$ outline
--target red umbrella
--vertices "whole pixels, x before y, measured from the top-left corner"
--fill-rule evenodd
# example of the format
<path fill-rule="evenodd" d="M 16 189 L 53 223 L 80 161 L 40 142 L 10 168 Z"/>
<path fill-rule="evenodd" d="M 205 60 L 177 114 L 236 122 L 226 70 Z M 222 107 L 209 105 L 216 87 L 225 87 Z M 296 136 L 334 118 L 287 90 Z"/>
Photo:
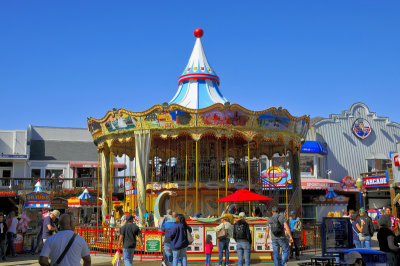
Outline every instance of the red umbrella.
<path fill-rule="evenodd" d="M 378 213 L 379 211 L 375 209 L 370 209 L 366 212 L 371 213 Z"/>
<path fill-rule="evenodd" d="M 262 201 L 273 200 L 272 198 L 266 197 L 262 195 L 260 195 L 256 193 L 251 192 L 245 189 L 240 189 L 242 190 L 238 190 L 232 194 L 215 201 L 216 202 L 242 202 L 247 201 Z"/>

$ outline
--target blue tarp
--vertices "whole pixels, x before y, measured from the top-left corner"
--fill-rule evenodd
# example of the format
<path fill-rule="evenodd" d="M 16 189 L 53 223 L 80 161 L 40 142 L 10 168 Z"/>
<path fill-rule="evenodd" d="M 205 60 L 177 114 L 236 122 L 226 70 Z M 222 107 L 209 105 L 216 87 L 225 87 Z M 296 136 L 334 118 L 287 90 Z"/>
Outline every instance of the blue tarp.
<path fill-rule="evenodd" d="M 325 146 L 323 145 L 318 141 L 305 141 L 305 142 L 301 147 L 301 153 L 317 153 L 321 154 L 326 155 L 328 152 Z"/>

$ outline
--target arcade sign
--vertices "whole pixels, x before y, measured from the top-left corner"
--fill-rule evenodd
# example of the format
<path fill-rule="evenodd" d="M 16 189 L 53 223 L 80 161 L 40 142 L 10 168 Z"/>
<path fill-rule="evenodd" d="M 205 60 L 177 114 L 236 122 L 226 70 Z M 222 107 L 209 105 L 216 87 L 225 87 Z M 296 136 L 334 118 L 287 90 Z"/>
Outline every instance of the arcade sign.
<path fill-rule="evenodd" d="M 352 126 L 352 130 L 355 135 L 362 140 L 366 138 L 371 134 L 372 130 L 372 128 L 370 124 L 366 119 L 360 118 L 355 120 Z"/>
<path fill-rule="evenodd" d="M 382 187 L 389 186 L 389 180 L 387 172 L 386 171 L 386 175 L 372 176 L 364 177 L 363 180 L 363 185 L 365 188 L 374 187 Z"/>

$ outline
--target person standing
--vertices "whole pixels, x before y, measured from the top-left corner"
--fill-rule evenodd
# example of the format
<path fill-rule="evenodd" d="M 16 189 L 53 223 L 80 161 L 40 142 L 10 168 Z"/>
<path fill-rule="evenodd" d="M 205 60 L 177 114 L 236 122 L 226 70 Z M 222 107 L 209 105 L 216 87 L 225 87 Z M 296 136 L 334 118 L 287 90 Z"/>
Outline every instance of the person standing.
<path fill-rule="evenodd" d="M 371 237 L 373 236 L 374 232 L 374 228 L 372 220 L 366 213 L 366 210 L 362 207 L 359 211 L 360 216 L 358 220 L 358 224 L 357 227 L 362 234 L 363 238 L 365 239 L 360 239 L 362 249 L 363 248 L 371 249 Z"/>
<path fill-rule="evenodd" d="M 174 216 L 174 213 L 170 220 L 168 220 L 164 223 L 163 223 L 161 228 L 160 231 L 164 232 L 164 242 L 163 240 L 164 250 L 165 264 L 168 266 L 172 265 L 173 257 L 171 246 L 171 238 L 166 236 L 169 231 L 175 226 L 176 222 L 176 213 Z"/>
<path fill-rule="evenodd" d="M 0 215 L 0 248 L 2 260 L 5 261 L 6 259 L 6 248 L 7 232 L 8 226 L 7 228 L 7 224 L 5 221 L 4 216 L 1 212 Z"/>
<path fill-rule="evenodd" d="M 75 228 L 73 215 L 69 213 L 64 213 L 66 214 L 61 215 L 59 220 L 60 226 L 60 231 L 56 234 L 51 236 L 45 241 L 44 246 L 40 254 L 39 260 L 39 264 L 42 266 L 57 265 L 62 266 L 77 265 L 81 265 L 80 263 L 81 257 L 83 260 L 83 266 L 91 266 L 91 261 L 90 252 L 86 242 L 82 237 L 74 233 L 74 228 Z"/>
<path fill-rule="evenodd" d="M 180 259 L 183 266 L 187 266 L 187 258 L 186 249 L 189 245 L 188 236 L 192 232 L 192 228 L 187 225 L 185 218 L 182 214 L 178 214 L 176 219 L 176 223 L 172 229 L 166 233 L 166 237 L 169 237 L 171 240 L 171 246 L 173 257 L 172 265 L 177 266 Z"/>
<path fill-rule="evenodd" d="M 291 259 L 293 256 L 293 252 L 295 255 L 296 260 L 297 260 L 301 259 L 299 258 L 300 252 L 299 253 L 300 247 L 300 242 L 302 226 L 302 223 L 299 217 L 296 217 L 296 215 L 295 211 L 291 211 L 290 214 L 291 217 L 289 219 L 290 230 L 293 238 L 293 242 L 291 245 Z"/>
<path fill-rule="evenodd" d="M 218 249 L 219 251 L 219 266 L 222 266 L 223 256 L 224 251 L 225 253 L 225 265 L 229 265 L 229 245 L 230 239 L 233 235 L 233 227 L 231 223 L 230 222 L 230 215 L 232 214 L 225 214 L 222 218 L 222 222 L 216 228 L 217 233 L 223 229 L 227 230 L 227 233 L 226 237 L 220 238 L 219 239 Z"/>
<path fill-rule="evenodd" d="M 392 209 L 389 207 L 387 207 L 385 211 L 386 215 L 390 215 L 389 216 L 391 220 L 391 226 L 390 228 L 396 236 L 398 233 L 399 226 L 398 221 L 392 214 Z"/>
<path fill-rule="evenodd" d="M 398 258 L 400 254 L 400 249 L 398 246 L 395 235 L 391 229 L 391 220 L 390 215 L 382 215 L 378 221 L 379 229 L 377 236 L 377 237 L 379 244 L 380 251 L 386 252 L 389 264 L 390 265 L 398 265 L 398 263 L 396 263 L 396 258 Z"/>
<path fill-rule="evenodd" d="M 7 236 L 7 254 L 11 253 L 12 256 L 15 257 L 17 256 L 16 253 L 14 245 L 14 239 L 18 230 L 16 230 L 18 222 L 17 218 L 15 218 L 15 212 L 13 211 L 11 211 L 7 222 L 7 229 L 8 227 Z"/>
<path fill-rule="evenodd" d="M 264 244 L 266 248 L 268 248 L 268 244 L 267 240 L 271 229 L 271 237 L 273 249 L 273 258 L 275 266 L 285 265 L 288 259 L 290 253 L 289 242 L 293 244 L 293 240 L 290 229 L 284 216 L 278 212 L 278 207 L 272 207 L 272 216 L 268 219 L 267 226 L 265 233 Z M 282 259 L 283 260 L 279 261 L 279 257 L 280 249 L 282 249 Z M 288 233 L 289 239 L 285 236 L 285 229 Z"/>
<path fill-rule="evenodd" d="M 61 213 L 57 210 L 52 210 L 54 211 L 50 212 L 49 216 L 46 216 L 43 221 L 43 230 L 42 234 L 43 244 L 45 244 L 45 243 L 50 236 L 53 235 L 54 232 L 56 232 L 57 228 L 55 224 L 55 220 L 59 218 L 60 214 Z"/>
<path fill-rule="evenodd" d="M 124 262 L 126 266 L 132 266 L 135 249 L 137 244 L 136 242 L 136 238 L 137 236 L 141 236 L 141 232 L 138 226 L 134 223 L 133 224 L 133 219 L 134 219 L 132 215 L 128 215 L 126 219 L 126 224 L 121 228 L 119 240 L 118 244 L 118 248 L 122 246 L 123 250 L 122 254 L 123 256 Z M 139 244 L 140 246 L 141 244 L 141 238 L 138 238 Z"/>
<path fill-rule="evenodd" d="M 350 218 L 350 221 L 352 225 L 353 243 L 354 244 L 356 248 L 361 248 L 361 243 L 359 237 L 359 233 L 360 233 L 357 220 L 358 217 L 356 213 L 353 213 Z"/>
<path fill-rule="evenodd" d="M 211 235 L 207 234 L 206 238 L 205 249 L 206 259 L 205 266 L 211 266 L 211 260 L 212 252 L 213 248 L 212 237 Z"/>
<path fill-rule="evenodd" d="M 42 239 L 43 229 L 43 223 L 44 221 L 42 217 L 38 222 L 37 228 L 39 229 L 39 233 L 37 235 L 36 239 L 36 243 L 32 249 L 31 251 L 31 255 L 33 255 L 35 254 L 37 249 L 39 246 Z M 40 211 L 39 214 L 40 215 L 41 215 Z"/>
<path fill-rule="evenodd" d="M 237 244 L 238 261 L 238 265 L 241 266 L 243 265 L 243 252 L 245 256 L 245 265 L 248 266 L 250 265 L 250 257 L 252 238 L 249 226 L 245 219 L 246 216 L 244 212 L 240 212 L 242 213 L 239 213 L 239 219 L 234 225 L 233 233 L 233 237 L 235 240 Z"/>

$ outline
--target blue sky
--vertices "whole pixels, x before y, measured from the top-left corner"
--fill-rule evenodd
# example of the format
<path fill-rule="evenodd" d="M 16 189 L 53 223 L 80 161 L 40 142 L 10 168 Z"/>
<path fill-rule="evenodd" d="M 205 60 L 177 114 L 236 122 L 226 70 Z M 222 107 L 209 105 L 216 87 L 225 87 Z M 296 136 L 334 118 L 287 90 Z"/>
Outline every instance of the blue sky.
<path fill-rule="evenodd" d="M 0 129 L 26 129 L 28 125 L 78 127 L 86 127 L 86 117 L 102 118 L 111 108 L 126 108 L 133 111 L 143 111 L 158 103 L 168 102 L 177 91 L 177 79 L 186 65 L 195 41 L 193 30 L 198 27 L 204 28 L 203 45 L 210 63 L 221 79 L 221 91 L 231 103 L 238 103 L 249 109 L 258 110 L 281 105 L 294 115 L 327 116 L 332 113 L 339 113 L 358 101 L 365 102 L 378 116 L 388 116 L 392 121 L 400 122 L 398 107 L 400 87 L 400 1 L 392 1 L 218 1 L 106 1 L 14 1 L 2 0 L 0 4 L 0 95 L 2 111 Z"/>

